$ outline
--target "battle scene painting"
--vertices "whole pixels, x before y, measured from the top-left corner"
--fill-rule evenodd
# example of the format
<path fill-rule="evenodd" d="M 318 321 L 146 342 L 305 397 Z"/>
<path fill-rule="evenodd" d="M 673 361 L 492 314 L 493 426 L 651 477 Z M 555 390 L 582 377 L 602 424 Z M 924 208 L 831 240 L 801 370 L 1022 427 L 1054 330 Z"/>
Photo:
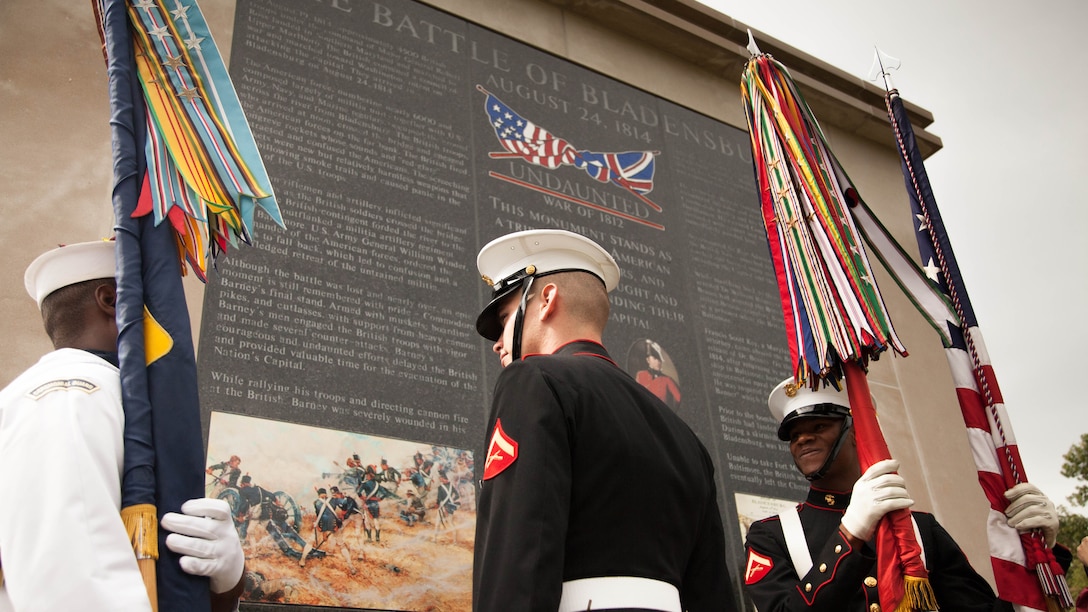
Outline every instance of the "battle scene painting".
<path fill-rule="evenodd" d="M 472 452 L 438 445 L 331 430 L 214 411 L 211 416 L 207 458 L 206 495 L 226 500 L 230 505 L 246 557 L 245 601 L 388 610 L 471 610 L 471 576 L 476 514 Z"/>

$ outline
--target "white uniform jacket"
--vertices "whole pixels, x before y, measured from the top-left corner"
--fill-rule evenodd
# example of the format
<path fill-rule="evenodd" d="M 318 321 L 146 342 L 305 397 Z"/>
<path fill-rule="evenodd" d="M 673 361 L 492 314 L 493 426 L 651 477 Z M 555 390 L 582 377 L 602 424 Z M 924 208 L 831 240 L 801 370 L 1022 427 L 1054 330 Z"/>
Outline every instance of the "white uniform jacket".
<path fill-rule="evenodd" d="M 0 392 L 0 562 L 5 583 L 0 589 L 0 611 L 150 611 L 150 606 L 129 540 L 120 518 L 120 483 L 123 464 L 123 416 L 118 369 L 88 351 L 61 349 L 47 354 Z"/>

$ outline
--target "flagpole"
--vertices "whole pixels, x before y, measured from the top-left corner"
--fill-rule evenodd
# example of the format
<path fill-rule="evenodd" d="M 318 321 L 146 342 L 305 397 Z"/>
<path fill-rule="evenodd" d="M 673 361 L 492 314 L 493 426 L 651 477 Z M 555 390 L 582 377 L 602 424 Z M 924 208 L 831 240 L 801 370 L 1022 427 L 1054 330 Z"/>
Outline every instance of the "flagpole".
<path fill-rule="evenodd" d="M 169 10 L 162 3 L 92 0 L 107 62 L 114 169 L 113 197 L 118 269 L 118 346 L 122 400 L 125 415 L 124 468 L 121 486 L 122 516 L 141 566 L 155 566 L 145 576 L 152 605 L 167 611 L 201 612 L 210 606 L 208 579 L 182 571 L 178 554 L 165 547 L 165 533 L 158 529 L 158 514 L 178 511 L 186 500 L 204 496 L 204 460 L 196 366 L 191 327 L 181 278 L 187 261 L 203 280 L 208 249 L 213 258 L 239 239 L 249 243 L 254 209 L 260 207 L 276 224 L 283 224 L 264 166 L 225 67 L 195 0 L 175 0 Z"/>
<path fill-rule="evenodd" d="M 921 218 L 922 224 L 916 236 L 921 254 L 932 253 L 942 276 L 933 279 L 947 295 L 959 320 L 962 346 L 946 346 L 946 356 L 954 373 L 960 367 L 954 352 L 960 349 L 968 354 L 975 392 L 982 400 L 981 407 L 990 423 L 988 444 L 996 460 L 998 443 L 1004 460 L 1000 465 L 1004 487 L 1000 493 L 984 486 L 992 508 L 1002 512 L 1009 504 L 1002 494 L 1004 490 L 1027 480 L 1018 455 L 1014 453 L 1015 442 L 999 407 L 1003 402 L 997 380 L 986 356 L 984 344 L 967 291 L 929 183 L 922 158 L 916 147 L 912 128 L 904 110 L 898 91 L 892 84 L 886 60 L 898 61 L 876 49 L 874 69 L 878 68 L 886 89 L 886 106 L 900 156 L 905 182 L 914 213 Z M 1070 607 L 1074 605 L 1062 572 L 1038 529 L 1028 534 L 1019 534 L 1029 568 L 1033 567 L 1047 607 Z M 999 594 L 1019 604 L 1039 607 L 1040 603 L 1030 603 L 1020 587 L 1004 583 L 1020 581 L 1016 573 L 1006 571 L 1005 562 L 994 560 Z M 977 408 L 966 404 L 962 394 L 958 394 L 965 420 Z M 984 480 L 984 471 L 980 469 L 980 481 Z M 1003 594 L 1004 589 L 1013 594 Z"/>
<path fill-rule="evenodd" d="M 878 523 L 875 539 L 877 551 L 890 548 L 896 550 L 896 555 L 878 555 L 878 584 L 899 587 L 899 576 L 904 576 L 901 600 L 910 603 L 910 609 L 925 610 L 937 610 L 937 603 L 933 591 L 924 585 L 925 579 L 918 577 L 919 573 L 926 575 L 921 546 L 914 537 L 914 529 L 909 509 L 904 508 L 886 513 Z M 860 365 L 854 361 L 843 362 L 843 370 L 853 423 L 856 433 L 859 465 L 862 472 L 881 460 L 892 458 L 878 422 L 866 374 Z"/>
<path fill-rule="evenodd" d="M 754 54 L 746 66 L 741 85 L 750 135 L 763 219 L 779 289 L 795 379 L 814 388 L 846 377 L 862 468 L 890 456 L 873 408 L 865 371 L 867 362 L 889 348 L 905 356 L 906 351 L 896 335 L 848 208 L 857 196 L 829 147 L 819 125 L 784 66 L 760 52 L 750 32 L 748 49 Z M 934 609 L 935 598 L 908 510 L 883 516 L 878 526 L 878 555 L 880 607 L 897 611 Z"/>

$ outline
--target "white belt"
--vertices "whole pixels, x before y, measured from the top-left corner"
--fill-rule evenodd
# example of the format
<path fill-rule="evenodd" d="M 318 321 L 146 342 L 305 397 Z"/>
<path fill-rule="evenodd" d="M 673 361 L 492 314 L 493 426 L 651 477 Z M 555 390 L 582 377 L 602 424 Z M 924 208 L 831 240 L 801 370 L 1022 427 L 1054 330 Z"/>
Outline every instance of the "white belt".
<path fill-rule="evenodd" d="M 664 612 L 682 612 L 678 588 L 663 581 L 636 577 L 619 576 L 582 579 L 564 582 L 558 612 L 578 612 L 625 608 L 656 610 Z"/>

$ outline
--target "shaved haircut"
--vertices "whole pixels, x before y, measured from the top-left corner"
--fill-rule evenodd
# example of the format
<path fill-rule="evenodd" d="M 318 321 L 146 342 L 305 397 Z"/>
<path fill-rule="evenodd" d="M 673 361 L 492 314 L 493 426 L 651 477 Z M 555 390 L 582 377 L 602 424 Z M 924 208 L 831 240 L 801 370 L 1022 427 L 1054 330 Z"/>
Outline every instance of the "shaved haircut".
<path fill-rule="evenodd" d="M 560 288 L 565 310 L 575 318 L 590 323 L 602 331 L 609 320 L 610 305 L 606 289 L 602 280 L 592 273 L 581 271 L 574 271 L 549 274 L 542 284 L 553 283 Z"/>

